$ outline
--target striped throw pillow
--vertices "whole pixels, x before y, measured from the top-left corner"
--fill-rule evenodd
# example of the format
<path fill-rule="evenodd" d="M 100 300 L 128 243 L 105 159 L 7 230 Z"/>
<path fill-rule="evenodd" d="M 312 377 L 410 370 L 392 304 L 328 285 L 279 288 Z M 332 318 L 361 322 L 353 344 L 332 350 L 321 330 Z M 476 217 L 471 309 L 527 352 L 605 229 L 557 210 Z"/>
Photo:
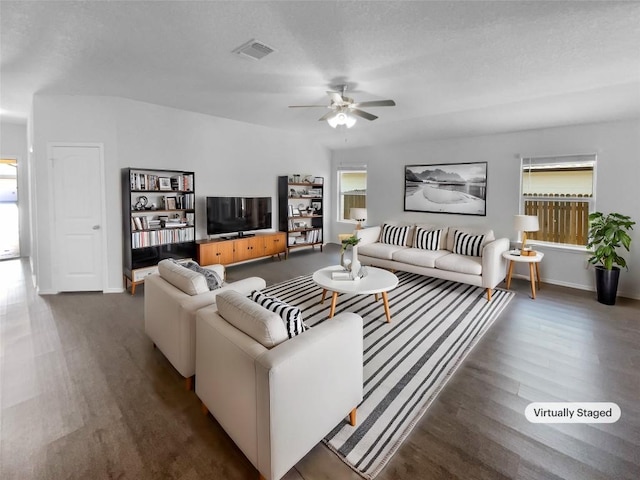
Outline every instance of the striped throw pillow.
<path fill-rule="evenodd" d="M 380 239 L 380 243 L 402 246 L 406 246 L 407 244 L 408 237 L 410 226 L 395 226 L 384 224 L 382 230 Z"/>
<path fill-rule="evenodd" d="M 485 236 L 483 235 L 473 235 L 465 233 L 461 231 L 456 231 L 454 237 L 454 248 L 453 253 L 468 256 L 481 256 L 482 249 Z"/>
<path fill-rule="evenodd" d="M 251 293 L 250 299 L 267 309 L 279 315 L 283 320 L 287 333 L 289 339 L 304 332 L 308 327 L 303 323 L 302 319 L 301 310 L 297 307 L 291 306 L 274 297 L 268 295 L 256 290 Z"/>
<path fill-rule="evenodd" d="M 413 245 L 415 249 L 416 248 L 428 250 L 439 250 L 443 229 L 429 230 L 418 227 L 416 229 L 415 240 Z"/>

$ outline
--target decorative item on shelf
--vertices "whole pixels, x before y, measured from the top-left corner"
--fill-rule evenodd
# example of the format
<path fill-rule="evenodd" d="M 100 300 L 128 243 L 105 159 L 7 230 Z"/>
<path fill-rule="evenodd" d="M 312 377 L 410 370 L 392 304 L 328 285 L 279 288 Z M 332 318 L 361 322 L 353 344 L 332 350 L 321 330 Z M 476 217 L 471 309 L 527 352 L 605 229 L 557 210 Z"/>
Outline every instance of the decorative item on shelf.
<path fill-rule="evenodd" d="M 514 220 L 514 227 L 516 231 L 522 232 L 522 237 L 521 256 L 535 256 L 537 253 L 526 246 L 527 236 L 527 232 L 535 232 L 539 230 L 539 224 L 538 217 L 534 215 L 515 215 Z"/>
<path fill-rule="evenodd" d="M 293 183 L 299 183 L 300 181 L 300 174 L 293 174 Z"/>
<path fill-rule="evenodd" d="M 367 217 L 367 212 L 366 208 L 351 208 L 350 211 L 350 218 L 357 221 L 357 224 L 356 229 L 362 229 L 362 223 L 366 221 Z"/>
<path fill-rule="evenodd" d="M 135 210 L 144 210 L 146 207 L 148 203 L 148 198 L 145 196 L 138 196 L 137 199 L 135 206 L 134 205 Z"/>
<path fill-rule="evenodd" d="M 614 305 L 616 300 L 620 269 L 617 265 L 628 269 L 626 260 L 616 252 L 621 247 L 629 251 L 632 238 L 627 232 L 633 229 L 634 222 L 630 217 L 616 213 L 604 214 L 600 212 L 594 212 L 589 215 L 589 225 L 587 249 L 592 256 L 588 259 L 589 263 L 596 265 L 596 289 L 598 302 L 608 305 Z"/>
<path fill-rule="evenodd" d="M 313 183 L 315 184 L 322 185 L 323 183 L 323 177 L 315 177 Z"/>
<path fill-rule="evenodd" d="M 312 200 L 314 201 L 311 201 L 310 207 L 315 215 L 321 215 L 322 213 L 322 201 L 316 200 Z"/>
<path fill-rule="evenodd" d="M 164 197 L 165 204 L 164 206 L 166 210 L 175 210 L 176 208 L 176 197 Z"/>
<path fill-rule="evenodd" d="M 171 181 L 169 177 L 159 177 L 158 181 L 159 183 L 159 190 L 171 190 Z"/>

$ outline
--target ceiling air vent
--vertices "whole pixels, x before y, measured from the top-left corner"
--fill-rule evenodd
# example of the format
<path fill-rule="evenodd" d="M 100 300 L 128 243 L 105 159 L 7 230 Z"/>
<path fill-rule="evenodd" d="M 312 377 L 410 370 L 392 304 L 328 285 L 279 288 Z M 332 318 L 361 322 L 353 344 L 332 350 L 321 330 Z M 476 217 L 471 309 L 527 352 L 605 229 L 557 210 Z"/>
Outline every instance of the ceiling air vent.
<path fill-rule="evenodd" d="M 255 60 L 259 60 L 271 53 L 274 52 L 274 49 L 258 41 L 254 40 L 249 41 L 233 51 L 233 52 L 239 55 L 247 57 Z"/>

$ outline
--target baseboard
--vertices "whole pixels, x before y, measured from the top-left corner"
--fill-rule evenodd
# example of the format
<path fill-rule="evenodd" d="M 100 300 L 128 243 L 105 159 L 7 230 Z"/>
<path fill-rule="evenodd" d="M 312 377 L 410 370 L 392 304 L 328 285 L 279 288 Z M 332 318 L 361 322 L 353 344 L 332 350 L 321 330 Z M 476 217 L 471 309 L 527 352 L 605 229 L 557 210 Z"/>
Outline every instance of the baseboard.
<path fill-rule="evenodd" d="M 39 295 L 56 295 L 60 293 L 59 291 L 44 289 L 36 288 L 36 293 Z"/>
<path fill-rule="evenodd" d="M 121 287 L 117 288 L 116 287 L 112 287 L 103 290 L 103 293 L 108 294 L 117 293 L 121 293 L 125 292 L 125 289 Z"/>
<path fill-rule="evenodd" d="M 546 279 L 542 279 L 543 283 L 571 288 L 585 291 L 596 292 L 594 287 L 587 286 L 580 284 L 555 280 Z M 617 296 L 636 300 L 640 300 L 640 295 L 627 292 L 619 290 Z M 528 275 L 517 274 L 513 274 L 511 278 L 517 278 L 525 280 L 529 283 L 530 279 Z"/>

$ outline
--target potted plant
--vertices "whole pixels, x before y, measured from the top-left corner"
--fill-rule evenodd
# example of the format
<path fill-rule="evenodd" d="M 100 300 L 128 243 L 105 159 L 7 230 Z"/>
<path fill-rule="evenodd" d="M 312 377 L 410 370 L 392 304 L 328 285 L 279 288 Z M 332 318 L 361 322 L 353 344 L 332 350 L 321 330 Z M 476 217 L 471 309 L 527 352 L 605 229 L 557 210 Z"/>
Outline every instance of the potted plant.
<path fill-rule="evenodd" d="M 588 260 L 591 264 L 596 265 L 596 284 L 597 298 L 599 302 L 608 305 L 615 305 L 619 276 L 621 267 L 627 268 L 626 260 L 618 254 L 617 248 L 623 247 L 629 252 L 631 238 L 628 233 L 636 223 L 629 217 L 618 213 L 611 213 L 606 215 L 600 212 L 593 212 L 589 217 L 588 248 L 592 256 Z"/>

